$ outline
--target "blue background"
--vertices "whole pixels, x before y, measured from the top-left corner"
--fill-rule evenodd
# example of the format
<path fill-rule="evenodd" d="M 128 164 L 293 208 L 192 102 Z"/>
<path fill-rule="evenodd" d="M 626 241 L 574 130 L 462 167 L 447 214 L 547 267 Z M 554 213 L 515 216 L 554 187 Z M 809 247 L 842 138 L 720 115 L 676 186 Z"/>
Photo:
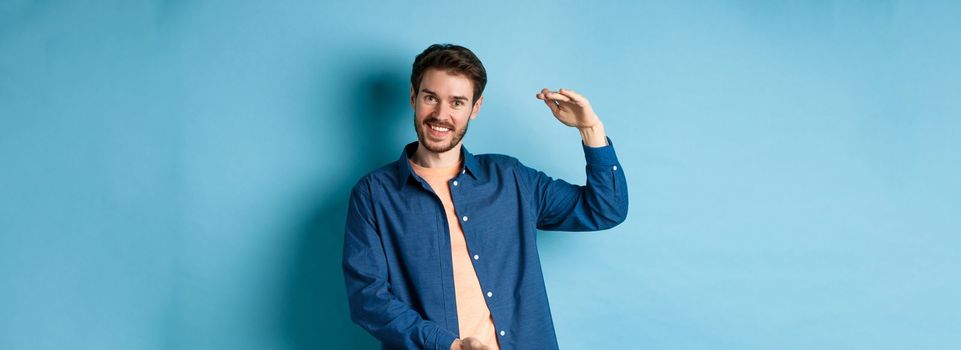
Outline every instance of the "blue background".
<path fill-rule="evenodd" d="M 961 348 L 961 152 L 961 4 L 907 1 L 700 1 L 680 3 L 506 2 L 433 2 L 77 1 L 0 1 L 0 349 L 256 349 L 375 348 L 377 343 L 349 320 L 339 263 L 347 191 L 362 174 L 397 157 L 403 144 L 414 139 L 407 96 L 412 58 L 432 42 L 455 42 L 472 48 L 486 64 L 490 78 L 484 106 L 465 141 L 474 153 L 507 153 L 558 178 L 585 181 L 578 133 L 559 124 L 534 96 L 541 87 L 576 89 L 591 100 L 616 145 L 630 184 L 631 212 L 625 224 L 603 233 L 541 233 L 540 247 L 559 343 L 566 349 L 936 349 Z"/>

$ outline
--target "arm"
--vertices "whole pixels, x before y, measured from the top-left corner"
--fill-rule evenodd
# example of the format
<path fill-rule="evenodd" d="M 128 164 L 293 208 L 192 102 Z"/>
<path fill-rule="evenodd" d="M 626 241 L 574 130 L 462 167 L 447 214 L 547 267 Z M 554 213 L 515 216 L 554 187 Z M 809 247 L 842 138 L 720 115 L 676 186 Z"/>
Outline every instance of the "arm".
<path fill-rule="evenodd" d="M 391 346 L 412 349 L 425 349 L 448 350 L 454 342 L 456 335 L 433 322 L 423 319 L 420 314 L 391 294 L 388 279 L 388 270 L 385 253 L 375 223 L 369 189 L 366 181 L 361 181 L 352 191 L 349 204 L 344 242 L 343 267 L 351 317 L 353 321 L 383 342 Z"/>
<path fill-rule="evenodd" d="M 542 230 L 563 231 L 594 231 L 612 228 L 625 220 L 628 210 L 628 199 L 626 178 L 614 152 L 613 144 L 604 147 L 594 148 L 583 145 L 586 161 L 587 182 L 585 186 L 574 185 L 560 179 L 554 179 L 542 172 L 530 168 L 518 163 L 518 173 L 533 192 L 534 204 L 538 214 L 537 228 Z"/>
<path fill-rule="evenodd" d="M 603 125 L 586 98 L 571 90 L 561 89 L 556 93 L 544 88 L 536 97 L 544 101 L 558 120 L 565 125 L 577 128 L 581 134 L 586 161 L 587 182 L 586 186 L 573 185 L 559 179 L 555 180 L 541 172 L 519 165 L 520 172 L 533 191 L 538 215 L 537 228 L 545 230 L 584 231 L 602 230 L 613 227 L 625 220 L 628 209 L 628 201 L 626 179 L 610 141 L 606 136 Z"/>

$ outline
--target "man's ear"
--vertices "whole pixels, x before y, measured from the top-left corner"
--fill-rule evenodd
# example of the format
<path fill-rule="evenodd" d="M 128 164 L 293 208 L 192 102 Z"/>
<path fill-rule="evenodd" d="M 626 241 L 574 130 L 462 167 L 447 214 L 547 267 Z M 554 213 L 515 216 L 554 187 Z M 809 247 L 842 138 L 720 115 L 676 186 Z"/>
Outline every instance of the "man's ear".
<path fill-rule="evenodd" d="M 415 106 L 416 93 L 414 88 L 413 85 L 411 85 L 410 90 L 410 104 L 413 109 Z"/>
<path fill-rule="evenodd" d="M 477 115 L 478 114 L 484 99 L 484 97 L 482 94 L 474 104 L 471 114 L 470 119 L 472 120 L 476 119 Z"/>

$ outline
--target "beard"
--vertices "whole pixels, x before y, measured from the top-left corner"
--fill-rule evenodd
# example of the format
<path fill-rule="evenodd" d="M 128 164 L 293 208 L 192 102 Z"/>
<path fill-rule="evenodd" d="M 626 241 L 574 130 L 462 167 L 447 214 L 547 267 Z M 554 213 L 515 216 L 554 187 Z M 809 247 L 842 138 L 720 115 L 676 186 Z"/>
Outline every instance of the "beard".
<path fill-rule="evenodd" d="M 437 118 L 428 118 L 422 123 L 418 125 L 415 114 L 414 120 L 415 128 L 419 143 L 428 150 L 434 153 L 441 153 L 449 151 L 455 147 L 463 138 L 466 134 L 470 123 L 469 118 L 463 129 L 457 129 L 453 124 L 441 123 Z M 448 144 L 431 144 L 427 141 L 424 128 L 430 128 L 429 123 L 430 123 L 450 129 L 453 134 L 453 136 Z"/>

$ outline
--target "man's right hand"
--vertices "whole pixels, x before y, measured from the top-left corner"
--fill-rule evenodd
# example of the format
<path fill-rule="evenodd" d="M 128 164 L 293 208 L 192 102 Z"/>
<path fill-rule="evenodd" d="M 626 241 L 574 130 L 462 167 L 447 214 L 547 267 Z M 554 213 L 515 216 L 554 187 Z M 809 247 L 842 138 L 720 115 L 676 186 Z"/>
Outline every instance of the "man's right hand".
<path fill-rule="evenodd" d="M 477 339 L 472 337 L 469 337 L 462 340 L 457 338 L 451 345 L 451 350 L 490 350 L 490 348 Z"/>

